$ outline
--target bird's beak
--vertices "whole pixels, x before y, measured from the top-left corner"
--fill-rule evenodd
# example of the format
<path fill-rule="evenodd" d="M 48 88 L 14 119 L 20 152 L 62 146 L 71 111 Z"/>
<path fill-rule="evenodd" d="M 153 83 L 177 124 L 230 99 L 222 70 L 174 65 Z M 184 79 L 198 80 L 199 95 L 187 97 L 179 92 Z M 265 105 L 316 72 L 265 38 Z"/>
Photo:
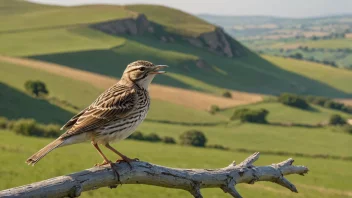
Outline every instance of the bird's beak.
<path fill-rule="evenodd" d="M 165 71 L 160 71 L 160 70 L 169 66 L 166 65 L 158 65 L 154 67 L 150 73 L 153 74 L 163 74 L 167 72 Z"/>

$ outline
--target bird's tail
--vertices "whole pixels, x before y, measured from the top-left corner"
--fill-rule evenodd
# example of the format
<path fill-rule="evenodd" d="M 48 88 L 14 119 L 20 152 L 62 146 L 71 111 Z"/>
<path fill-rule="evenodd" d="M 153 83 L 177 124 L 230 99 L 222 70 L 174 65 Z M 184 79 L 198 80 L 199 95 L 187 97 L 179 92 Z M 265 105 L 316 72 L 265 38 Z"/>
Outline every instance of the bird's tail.
<path fill-rule="evenodd" d="M 58 147 L 65 142 L 63 140 L 59 138 L 58 138 L 46 146 L 30 157 L 26 160 L 26 163 L 29 165 L 34 165 L 41 159 L 50 152 L 54 149 Z"/>

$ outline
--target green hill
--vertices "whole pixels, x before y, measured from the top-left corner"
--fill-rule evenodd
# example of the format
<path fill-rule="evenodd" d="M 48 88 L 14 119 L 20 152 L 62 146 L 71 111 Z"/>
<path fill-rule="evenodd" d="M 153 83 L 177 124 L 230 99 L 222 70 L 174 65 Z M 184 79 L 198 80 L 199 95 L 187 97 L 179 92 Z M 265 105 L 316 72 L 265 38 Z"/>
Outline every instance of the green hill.
<path fill-rule="evenodd" d="M 103 90 L 95 87 L 90 84 L 82 82 L 78 80 L 64 77 L 31 68 L 3 62 L 0 61 L 0 87 L 1 91 L 0 104 L 0 116 L 4 116 L 10 118 L 34 118 L 40 122 L 49 123 L 57 123 L 62 124 L 68 120 L 75 113 L 79 110 L 89 105 Z M 148 120 L 155 122 L 162 122 L 198 124 L 211 123 L 222 123 L 228 119 L 224 116 L 220 115 L 214 116 L 205 111 L 190 109 L 182 106 L 159 100 L 153 100 L 151 104 L 151 109 L 148 115 Z M 27 80 L 41 80 L 47 85 L 49 92 L 48 100 L 40 100 L 32 97 L 25 93 L 24 84 Z M 61 101 L 67 101 L 72 105 L 78 107 L 78 109 L 73 109 L 69 107 L 63 102 L 54 102 L 58 100 Z M 165 118 L 165 108 L 169 111 L 168 116 Z M 53 102 L 52 98 L 58 99 Z"/>
<path fill-rule="evenodd" d="M 161 6 L 145 5 L 118 6 L 106 5 L 97 5 L 66 7 L 54 6 L 47 6 L 21 1 L 15 1 L 1 0 L 5 9 L 0 9 L 0 54 L 12 56 L 19 56 L 52 62 L 102 74 L 119 77 L 127 64 L 137 59 L 146 59 L 159 64 L 170 64 L 170 75 L 156 79 L 156 83 L 217 94 L 221 94 L 226 89 L 266 94 L 278 94 L 282 92 L 287 92 L 345 98 L 351 97 L 351 89 L 345 89 L 339 84 L 330 85 L 318 79 L 313 79 L 309 76 L 293 72 L 273 62 L 269 62 L 253 53 L 229 36 L 223 30 L 196 17 L 181 11 Z M 9 9 L 15 12 L 2 11 Z M 352 76 L 352 72 L 350 72 L 347 76 Z"/>

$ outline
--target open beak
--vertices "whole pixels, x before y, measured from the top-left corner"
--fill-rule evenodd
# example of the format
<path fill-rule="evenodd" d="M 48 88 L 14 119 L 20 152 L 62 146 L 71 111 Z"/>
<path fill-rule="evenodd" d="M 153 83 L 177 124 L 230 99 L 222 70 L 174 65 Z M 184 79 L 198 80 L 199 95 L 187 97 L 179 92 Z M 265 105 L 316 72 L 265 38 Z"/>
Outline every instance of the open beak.
<path fill-rule="evenodd" d="M 167 72 L 165 71 L 160 71 L 160 70 L 169 66 L 166 65 L 158 65 L 154 67 L 150 73 L 153 74 L 163 74 Z"/>

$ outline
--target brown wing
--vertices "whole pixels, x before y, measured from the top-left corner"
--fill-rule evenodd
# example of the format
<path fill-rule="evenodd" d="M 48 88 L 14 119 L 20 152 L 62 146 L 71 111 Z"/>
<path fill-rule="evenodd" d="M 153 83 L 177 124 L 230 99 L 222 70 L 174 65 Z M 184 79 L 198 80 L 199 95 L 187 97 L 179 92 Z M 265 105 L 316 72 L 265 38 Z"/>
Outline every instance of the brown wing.
<path fill-rule="evenodd" d="M 86 108 L 79 113 L 72 117 L 66 124 L 62 126 L 61 130 L 68 129 L 69 129 L 76 123 L 80 116 L 84 114 L 87 110 L 89 107 Z"/>
<path fill-rule="evenodd" d="M 60 138 L 65 138 L 86 132 L 93 131 L 104 125 L 110 121 L 117 118 L 121 118 L 125 116 L 135 107 L 137 96 L 135 91 L 133 88 L 122 85 L 117 84 L 107 90 L 98 97 L 78 118 L 74 125 L 65 133 Z"/>

